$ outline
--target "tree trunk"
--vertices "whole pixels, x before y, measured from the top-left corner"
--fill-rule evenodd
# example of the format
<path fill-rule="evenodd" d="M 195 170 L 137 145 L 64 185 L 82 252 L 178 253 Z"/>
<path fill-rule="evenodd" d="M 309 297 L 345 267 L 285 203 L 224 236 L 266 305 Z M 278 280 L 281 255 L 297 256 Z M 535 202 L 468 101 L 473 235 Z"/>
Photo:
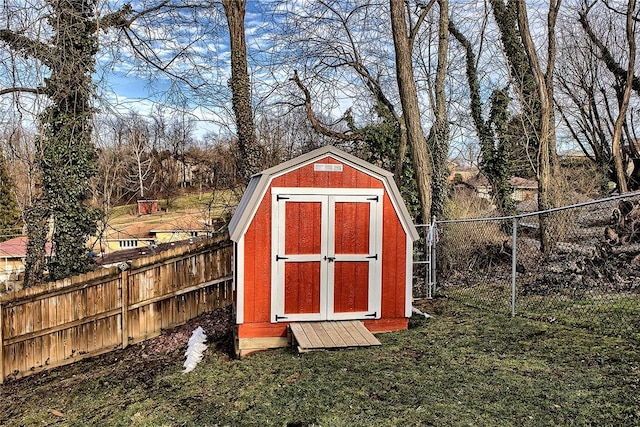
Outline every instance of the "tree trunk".
<path fill-rule="evenodd" d="M 628 45 L 629 59 L 626 76 L 624 91 L 620 102 L 618 116 L 615 123 L 612 144 L 612 154 L 614 162 L 614 168 L 618 189 L 621 194 L 628 192 L 626 171 L 623 163 L 621 142 L 623 126 L 626 120 L 626 114 L 628 109 L 633 82 L 636 54 L 635 27 L 634 15 L 636 0 L 629 0 L 626 15 L 626 34 Z"/>
<path fill-rule="evenodd" d="M 524 0 L 517 0 L 518 25 L 522 41 L 535 82 L 540 106 L 539 125 L 538 170 L 538 204 L 539 210 L 546 210 L 556 207 L 556 200 L 558 196 L 558 189 L 559 167 L 555 150 L 555 125 L 553 103 L 553 69 L 555 65 L 555 21 L 560 1 L 550 0 L 548 19 L 548 47 L 547 70 L 543 74 L 529 27 L 526 5 Z M 554 239 L 553 227 L 556 223 L 550 215 L 546 214 L 540 217 L 541 246 L 544 253 L 548 253 L 552 247 Z"/>
<path fill-rule="evenodd" d="M 32 270 L 27 285 L 35 284 L 32 279 L 38 280 L 42 277 L 45 255 L 45 244 L 43 237 L 49 229 L 42 224 L 53 218 L 52 253 L 47 264 L 50 278 L 55 280 L 88 271 L 90 261 L 85 244 L 96 229 L 97 212 L 88 206 L 90 195 L 89 179 L 96 173 L 96 151 L 92 141 L 92 115 L 91 95 L 93 90 L 92 76 L 97 50 L 97 40 L 94 2 L 85 0 L 64 2 L 46 2 L 51 10 L 49 19 L 54 31 L 51 47 L 40 46 L 34 54 L 50 68 L 50 76 L 45 81 L 44 92 L 52 103 L 40 117 L 42 132 L 42 149 L 38 160 L 42 175 L 42 199 L 34 201 L 33 212 L 28 217 L 33 221 L 26 226 L 30 230 L 27 251 L 28 268 Z"/>
<path fill-rule="evenodd" d="M 403 114 L 407 130 L 407 137 L 415 170 L 421 209 L 421 223 L 430 224 L 431 204 L 432 165 L 420 119 L 420 114 L 413 70 L 412 49 L 407 30 L 406 18 L 404 8 L 404 1 L 390 0 L 391 25 L 392 29 L 395 51 L 396 73 Z"/>
<path fill-rule="evenodd" d="M 235 116 L 240 157 L 237 161 L 239 174 L 245 185 L 252 175 L 259 172 L 261 164 L 261 153 L 258 146 L 252 109 L 250 80 L 248 72 L 247 57 L 244 22 L 246 6 L 246 0 L 221 0 L 224 8 L 229 29 L 231 54 L 231 79 L 230 83 L 232 95 L 232 106 Z"/>
<path fill-rule="evenodd" d="M 437 55 L 438 59 L 436 72 L 435 87 L 435 120 L 429 133 L 428 144 L 432 154 L 434 169 L 433 183 L 432 214 L 440 217 L 444 212 L 444 207 L 448 192 L 447 179 L 450 173 L 447 164 L 449 145 L 449 128 L 446 105 L 445 82 L 447 67 L 448 42 L 449 32 L 448 0 L 438 0 L 439 8 L 438 50 Z"/>

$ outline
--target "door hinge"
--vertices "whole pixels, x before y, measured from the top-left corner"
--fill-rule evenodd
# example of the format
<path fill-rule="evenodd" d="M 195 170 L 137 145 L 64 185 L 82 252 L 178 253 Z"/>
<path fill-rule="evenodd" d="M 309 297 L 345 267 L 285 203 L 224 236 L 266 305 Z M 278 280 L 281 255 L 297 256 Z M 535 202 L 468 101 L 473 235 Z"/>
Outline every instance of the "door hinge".
<path fill-rule="evenodd" d="M 288 200 L 291 198 L 289 197 L 278 195 L 277 195 L 276 198 L 277 201 L 284 200 Z"/>
<path fill-rule="evenodd" d="M 287 257 L 281 257 L 283 256 L 276 255 L 276 261 L 290 259 Z"/>
<path fill-rule="evenodd" d="M 377 317 L 377 312 L 373 312 L 375 313 L 363 315 L 366 317 L 373 317 L 373 318 Z"/>
<path fill-rule="evenodd" d="M 379 197 L 377 196 L 373 196 L 375 197 L 367 198 L 367 200 L 370 200 L 378 202 L 379 201 Z"/>
<path fill-rule="evenodd" d="M 280 320 L 287 319 L 287 317 L 285 316 L 280 316 L 276 314 L 275 317 L 275 321 L 278 322 Z"/>
<path fill-rule="evenodd" d="M 378 254 L 376 254 L 374 255 L 365 257 L 368 259 L 373 259 L 377 260 L 378 258 Z"/>

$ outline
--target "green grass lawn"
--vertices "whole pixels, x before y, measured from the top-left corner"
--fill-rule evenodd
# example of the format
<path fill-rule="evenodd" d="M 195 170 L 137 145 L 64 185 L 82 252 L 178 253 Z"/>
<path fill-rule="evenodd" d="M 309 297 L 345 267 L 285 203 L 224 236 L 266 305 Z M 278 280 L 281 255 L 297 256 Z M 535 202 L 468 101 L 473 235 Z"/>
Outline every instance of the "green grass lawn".
<path fill-rule="evenodd" d="M 432 319 L 415 322 L 409 331 L 377 335 L 383 345 L 377 348 L 297 354 L 291 349 L 274 350 L 235 360 L 210 348 L 203 361 L 191 374 L 181 374 L 182 351 L 165 354 L 146 354 L 144 344 L 0 386 L 0 425 L 13 426 L 33 425 L 176 426 L 261 426 L 265 425 L 326 426 L 470 426 L 640 425 L 640 343 L 627 339 L 596 336 L 585 330 L 492 314 L 466 307 L 449 300 L 437 300 L 426 309 L 434 315 Z M 50 413 L 50 409 L 61 412 L 63 417 Z"/>
<path fill-rule="evenodd" d="M 640 297 L 637 293 L 617 291 L 595 290 L 591 292 L 582 292 L 574 295 L 553 293 L 546 295 L 525 294 L 518 292 L 516 298 L 516 314 L 536 320 L 559 322 L 569 326 L 584 328 L 606 335 L 620 335 L 640 339 Z M 499 314 L 508 315 L 511 311 L 511 284 L 504 280 L 497 280 L 449 287 L 440 291 L 455 300 Z M 522 284 L 518 282 L 517 288 L 522 290 Z"/>

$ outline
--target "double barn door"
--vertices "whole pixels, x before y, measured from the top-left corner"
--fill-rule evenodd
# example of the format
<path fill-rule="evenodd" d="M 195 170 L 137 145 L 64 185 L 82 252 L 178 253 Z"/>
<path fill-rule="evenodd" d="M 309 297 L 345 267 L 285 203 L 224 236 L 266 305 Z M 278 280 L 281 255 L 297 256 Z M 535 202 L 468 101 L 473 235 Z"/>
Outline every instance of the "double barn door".
<path fill-rule="evenodd" d="M 313 189 L 314 194 L 309 194 L 309 189 L 289 188 L 273 188 L 272 193 L 272 241 L 273 271 L 271 312 L 273 321 L 278 322 L 322 320 L 369 319 L 380 318 L 381 285 L 382 189 L 337 189 L 325 190 Z"/>

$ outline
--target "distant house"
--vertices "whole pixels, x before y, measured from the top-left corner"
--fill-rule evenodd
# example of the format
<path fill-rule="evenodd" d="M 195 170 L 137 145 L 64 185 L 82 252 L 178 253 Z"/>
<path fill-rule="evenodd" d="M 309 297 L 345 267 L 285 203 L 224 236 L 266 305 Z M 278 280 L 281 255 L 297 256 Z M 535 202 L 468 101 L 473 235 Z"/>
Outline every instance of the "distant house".
<path fill-rule="evenodd" d="M 140 248 L 187 240 L 198 237 L 209 237 L 216 233 L 223 225 L 222 220 L 215 220 L 212 224 L 199 215 L 186 214 L 180 217 L 167 219 L 164 215 L 156 216 L 149 215 L 150 220 L 142 221 L 121 225 L 112 225 L 98 240 L 93 242 L 94 252 L 106 254 L 121 250 Z"/>
<path fill-rule="evenodd" d="M 215 231 L 215 224 L 209 224 L 205 219 L 197 217 L 186 217 L 177 219 L 160 224 L 149 232 L 155 237 L 157 243 L 164 243 L 180 241 L 198 237 L 210 237 Z"/>
<path fill-rule="evenodd" d="M 136 248 L 150 246 L 156 243 L 155 238 L 149 231 L 158 224 L 150 224 L 143 222 L 136 222 L 136 223 L 119 226 L 118 225 L 110 227 L 103 235 L 92 244 L 94 252 L 101 253 L 109 253 L 120 250 Z"/>
<path fill-rule="evenodd" d="M 0 243 L 0 282 L 11 282 L 19 280 L 20 275 L 24 272 L 25 268 L 26 252 L 28 238 L 25 236 L 21 236 Z M 51 255 L 52 245 L 48 241 L 45 248 L 47 257 Z"/>
<path fill-rule="evenodd" d="M 537 181 L 519 177 L 513 177 L 508 181 L 512 189 L 512 197 L 515 202 L 521 202 L 535 198 L 538 191 L 538 186 Z M 473 188 L 478 197 L 491 200 L 492 198 L 492 188 L 487 178 L 481 175 L 477 175 L 465 182 L 465 183 Z"/>

